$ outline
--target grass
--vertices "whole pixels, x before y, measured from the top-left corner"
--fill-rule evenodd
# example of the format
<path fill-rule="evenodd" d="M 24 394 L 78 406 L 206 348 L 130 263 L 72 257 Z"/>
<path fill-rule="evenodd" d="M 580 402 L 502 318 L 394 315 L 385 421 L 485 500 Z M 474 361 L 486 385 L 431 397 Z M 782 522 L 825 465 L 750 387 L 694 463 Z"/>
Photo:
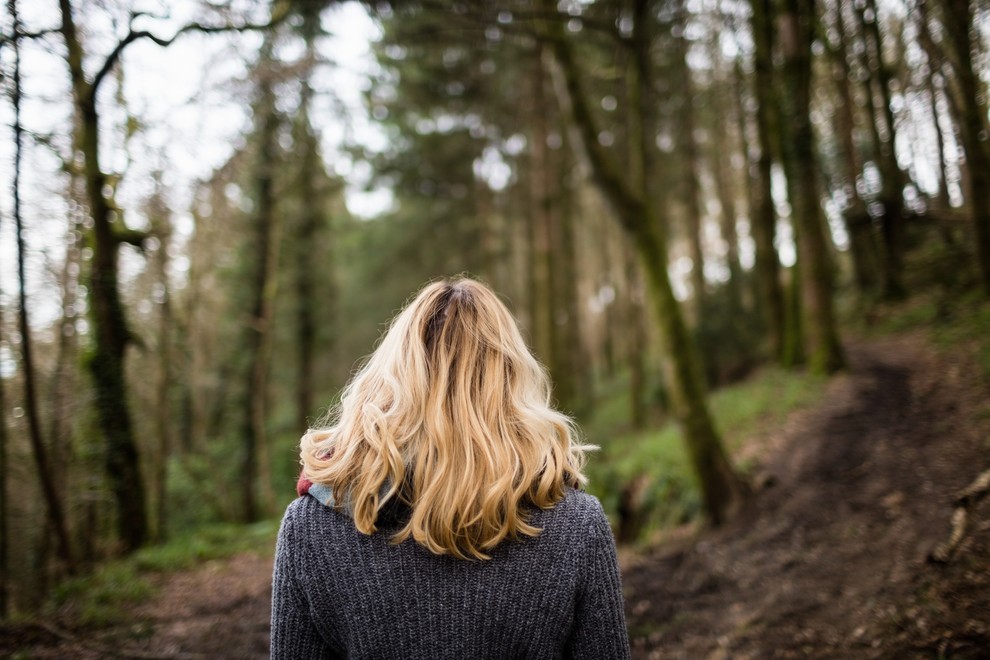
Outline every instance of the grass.
<path fill-rule="evenodd" d="M 626 388 L 610 387 L 593 414 L 583 425 L 591 442 L 602 448 L 591 456 L 588 467 L 589 491 L 600 499 L 610 516 L 616 513 L 622 488 L 641 474 L 649 478 L 645 504 L 649 521 L 647 531 L 688 521 L 700 514 L 700 496 L 697 484 L 690 468 L 679 429 L 671 422 L 641 431 L 628 430 L 629 396 Z M 710 409 L 730 451 L 738 448 L 743 441 L 767 427 L 778 424 L 792 411 L 813 404 L 824 391 L 826 379 L 802 372 L 766 367 L 746 381 L 714 392 L 709 399 Z M 739 465 L 744 472 L 752 466 Z"/>
<path fill-rule="evenodd" d="M 126 558 L 103 563 L 92 573 L 65 581 L 53 591 L 48 607 L 49 614 L 57 613 L 78 625 L 86 627 L 105 627 L 127 619 L 128 608 L 153 596 L 155 591 L 153 575 L 183 570 L 202 562 L 227 557 L 244 552 L 273 552 L 278 523 L 277 519 L 249 525 L 215 524 L 175 538 L 164 544 L 145 548 Z"/>
<path fill-rule="evenodd" d="M 922 330 L 928 333 L 935 347 L 941 351 L 964 348 L 972 353 L 984 376 L 990 378 L 990 344 L 987 340 L 990 335 L 990 302 L 980 290 L 970 290 L 960 294 L 931 288 L 925 292 L 899 303 L 878 304 L 871 311 L 871 321 L 865 324 L 861 322 L 856 324 L 857 330 L 864 335 L 874 337 L 910 330 Z"/>

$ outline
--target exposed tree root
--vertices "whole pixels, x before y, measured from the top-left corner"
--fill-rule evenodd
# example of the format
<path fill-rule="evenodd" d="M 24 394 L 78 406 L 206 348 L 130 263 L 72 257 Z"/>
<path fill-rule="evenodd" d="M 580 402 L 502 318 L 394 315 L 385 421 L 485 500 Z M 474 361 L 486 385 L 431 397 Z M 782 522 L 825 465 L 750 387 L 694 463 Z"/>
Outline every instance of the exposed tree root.
<path fill-rule="evenodd" d="M 945 542 L 938 545 L 929 555 L 928 560 L 937 563 L 949 563 L 966 534 L 968 527 L 970 513 L 973 507 L 990 492 L 990 469 L 983 472 L 968 486 L 957 494 L 955 501 L 956 507 L 951 520 L 951 531 L 949 539 Z"/>

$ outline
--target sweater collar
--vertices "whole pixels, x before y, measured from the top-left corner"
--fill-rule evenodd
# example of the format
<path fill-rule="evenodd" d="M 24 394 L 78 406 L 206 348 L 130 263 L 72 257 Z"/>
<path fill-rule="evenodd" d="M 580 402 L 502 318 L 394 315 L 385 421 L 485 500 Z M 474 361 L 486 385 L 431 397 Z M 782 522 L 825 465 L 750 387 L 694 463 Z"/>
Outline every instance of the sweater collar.
<path fill-rule="evenodd" d="M 296 487 L 297 495 L 301 497 L 307 495 L 311 496 L 326 506 L 331 508 L 335 508 L 338 502 L 334 495 L 333 491 L 329 486 L 311 481 L 304 474 L 300 474 Z"/>

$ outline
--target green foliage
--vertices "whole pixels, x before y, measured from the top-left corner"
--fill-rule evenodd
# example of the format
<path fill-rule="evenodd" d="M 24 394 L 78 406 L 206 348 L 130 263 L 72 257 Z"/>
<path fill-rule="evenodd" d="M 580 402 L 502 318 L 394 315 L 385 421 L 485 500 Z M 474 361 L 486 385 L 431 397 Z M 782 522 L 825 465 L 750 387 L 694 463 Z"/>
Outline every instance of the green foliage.
<path fill-rule="evenodd" d="M 128 562 L 133 564 L 140 572 L 168 572 L 184 569 L 201 562 L 225 557 L 244 552 L 270 553 L 274 548 L 274 540 L 280 521 L 273 519 L 247 525 L 233 524 L 216 524 L 205 527 L 193 533 L 182 536 L 163 545 L 143 549 L 134 555 Z"/>
<path fill-rule="evenodd" d="M 947 349 L 964 345 L 971 346 L 974 352 L 976 361 L 985 377 L 990 379 L 990 344 L 987 340 L 990 335 L 990 302 L 978 291 L 973 291 L 968 295 L 960 298 L 955 305 L 937 310 L 934 317 L 933 336 L 937 346 L 943 349 Z"/>
<path fill-rule="evenodd" d="M 742 309 L 732 300 L 730 287 L 722 286 L 706 296 L 698 325 L 694 330 L 695 341 L 703 358 L 706 380 L 710 386 L 715 387 L 738 381 L 762 361 L 762 321 L 756 309 Z M 739 286 L 743 288 L 752 286 L 751 277 L 742 277 Z"/>
<path fill-rule="evenodd" d="M 152 597 L 156 591 L 151 575 L 186 569 L 204 561 L 219 559 L 243 552 L 269 553 L 273 551 L 278 525 L 278 520 L 269 520 L 250 525 L 216 524 L 179 537 L 163 545 L 145 548 L 124 559 L 103 563 L 92 573 L 65 581 L 53 590 L 48 607 L 49 612 L 83 627 L 106 627 L 127 619 L 128 608 Z"/>
<path fill-rule="evenodd" d="M 153 587 L 145 576 L 140 575 L 136 566 L 131 562 L 111 562 L 100 567 L 92 574 L 70 580 L 58 586 L 52 593 L 52 604 L 80 625 L 98 627 L 107 626 L 124 618 L 127 606 L 145 600 L 153 594 Z"/>
<path fill-rule="evenodd" d="M 698 487 L 689 465 L 680 431 L 672 421 L 639 433 L 622 429 L 629 406 L 628 388 L 612 388 L 606 385 L 610 393 L 602 399 L 595 412 L 584 424 L 589 441 L 600 446 L 601 450 L 591 455 L 588 467 L 589 491 L 600 499 L 610 516 L 616 517 L 622 489 L 639 475 L 646 475 L 649 479 L 644 505 L 648 516 L 647 530 L 667 527 L 695 519 L 701 512 Z M 728 448 L 734 450 L 766 428 L 779 424 L 793 411 L 814 403 L 822 393 L 827 379 L 806 373 L 775 368 L 765 368 L 746 381 L 718 390 L 711 396 L 710 404 L 717 426 L 723 429 Z M 741 465 L 744 471 L 751 466 Z"/>

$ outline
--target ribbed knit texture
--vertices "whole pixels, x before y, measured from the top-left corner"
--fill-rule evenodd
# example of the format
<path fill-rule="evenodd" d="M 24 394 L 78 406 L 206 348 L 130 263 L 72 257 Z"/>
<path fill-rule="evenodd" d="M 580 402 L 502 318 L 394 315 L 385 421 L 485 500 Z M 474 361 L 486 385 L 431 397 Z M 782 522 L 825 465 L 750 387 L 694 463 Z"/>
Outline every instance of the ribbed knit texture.
<path fill-rule="evenodd" d="M 395 546 L 388 541 L 402 515 L 401 509 L 381 512 L 378 532 L 369 536 L 358 532 L 351 518 L 307 496 L 295 500 L 286 511 L 278 537 L 273 582 L 271 653 L 273 660 L 323 658 L 431 660 L 582 658 L 605 660 L 630 657 L 614 541 L 600 502 L 590 495 L 569 489 L 565 498 L 550 510 L 535 510 L 531 522 L 544 530 L 537 536 L 504 542 L 492 551 L 490 561 L 464 560 L 434 555 L 411 539 Z"/>

